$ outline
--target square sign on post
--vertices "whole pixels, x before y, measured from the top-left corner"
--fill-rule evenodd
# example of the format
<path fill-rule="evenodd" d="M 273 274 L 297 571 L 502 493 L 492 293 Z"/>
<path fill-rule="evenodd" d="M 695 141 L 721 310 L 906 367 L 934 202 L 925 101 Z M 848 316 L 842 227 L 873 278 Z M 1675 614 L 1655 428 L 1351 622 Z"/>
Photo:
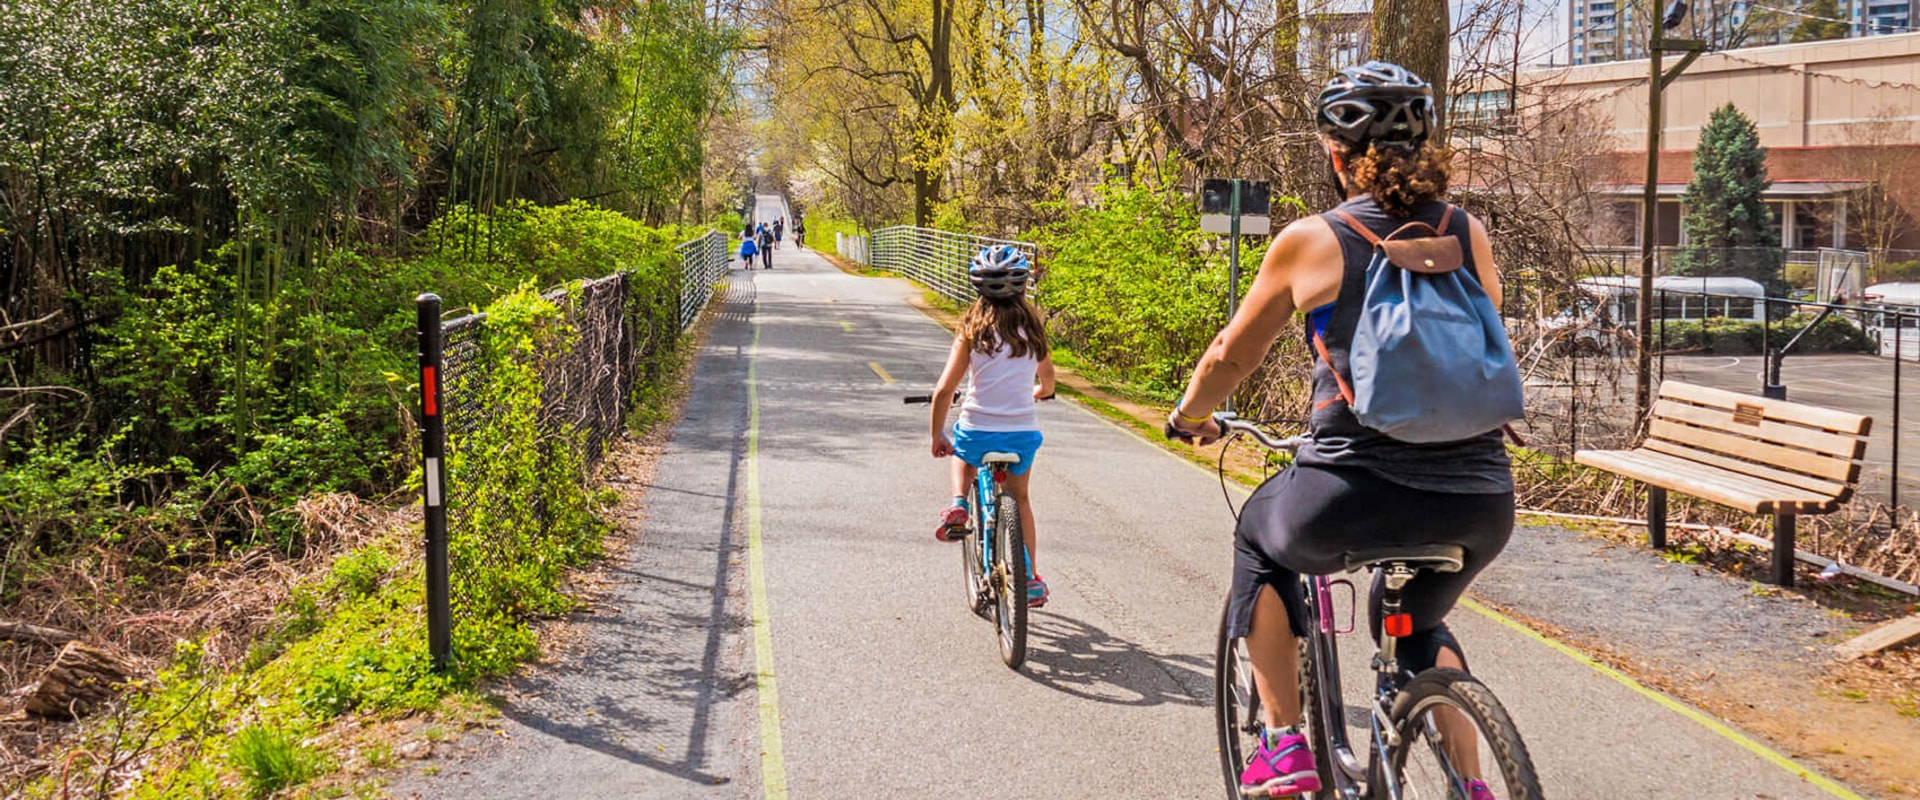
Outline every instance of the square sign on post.
<path fill-rule="evenodd" d="M 1236 184 L 1238 191 L 1240 225 L 1237 231 L 1241 235 L 1266 235 L 1271 232 L 1270 215 L 1270 185 L 1266 182 L 1246 181 L 1223 179 L 1205 179 L 1201 191 L 1201 229 L 1206 232 L 1232 235 L 1234 210 L 1233 203 Z"/>

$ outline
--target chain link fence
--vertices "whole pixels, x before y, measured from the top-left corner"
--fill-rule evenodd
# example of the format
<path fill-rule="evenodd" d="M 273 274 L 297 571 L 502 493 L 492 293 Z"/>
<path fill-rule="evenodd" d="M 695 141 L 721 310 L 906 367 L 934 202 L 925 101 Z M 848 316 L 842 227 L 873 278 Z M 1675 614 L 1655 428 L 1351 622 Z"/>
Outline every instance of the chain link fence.
<path fill-rule="evenodd" d="M 678 266 L 655 264 L 549 291 L 540 296 L 558 312 L 534 327 L 492 324 L 484 312 L 441 321 L 437 296 L 421 296 L 421 357 L 424 420 L 422 442 L 427 518 L 429 634 L 436 666 L 445 667 L 450 657 L 452 608 L 467 610 L 481 603 L 476 595 L 499 588 L 473 586 L 448 568 L 449 540 L 464 558 L 511 559 L 518 555 L 517 541 L 530 533 L 544 537 L 559 520 L 548 492 L 526 491 L 502 498 L 487 481 L 510 479 L 499 469 L 502 462 L 523 460 L 542 479 L 561 470 L 592 468 L 622 432 L 641 392 L 673 378 L 673 352 L 713 295 L 728 266 L 726 237 L 715 230 L 676 246 Z M 495 401 L 503 386 L 539 396 L 531 408 Z M 460 475 L 447 465 L 467 465 Z M 498 526 L 519 532 L 477 529 Z"/>
<path fill-rule="evenodd" d="M 869 266 L 901 274 L 958 303 L 972 303 L 976 295 L 967 277 L 968 262 L 983 248 L 995 245 L 1010 245 L 1026 254 L 1030 262 L 1037 264 L 1036 249 L 1032 243 L 954 233 L 910 226 L 894 226 L 875 230 L 872 237 Z"/>

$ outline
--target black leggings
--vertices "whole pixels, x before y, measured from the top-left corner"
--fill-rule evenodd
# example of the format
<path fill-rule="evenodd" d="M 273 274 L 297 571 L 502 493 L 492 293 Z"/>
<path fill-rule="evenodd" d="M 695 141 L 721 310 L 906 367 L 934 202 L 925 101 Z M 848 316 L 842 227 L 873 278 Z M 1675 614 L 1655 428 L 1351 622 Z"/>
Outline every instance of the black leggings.
<path fill-rule="evenodd" d="M 1244 637 L 1249 629 L 1254 602 L 1261 587 L 1272 586 L 1285 605 L 1294 636 L 1305 636 L 1309 625 L 1299 575 L 1344 572 L 1343 553 L 1354 549 L 1448 543 L 1466 548 L 1465 567 L 1458 573 L 1421 572 L 1402 589 L 1403 610 L 1413 616 L 1413 635 L 1402 639 L 1399 652 L 1403 665 L 1415 672 L 1432 667 L 1441 646 L 1465 656 L 1443 622 L 1460 596 L 1509 541 L 1514 522 L 1514 494 L 1449 494 L 1409 488 L 1358 468 L 1295 465 L 1259 487 L 1243 509 L 1236 533 L 1235 564 L 1229 609 L 1229 632 Z M 1376 573 L 1368 606 L 1374 638 L 1379 638 L 1382 583 Z"/>

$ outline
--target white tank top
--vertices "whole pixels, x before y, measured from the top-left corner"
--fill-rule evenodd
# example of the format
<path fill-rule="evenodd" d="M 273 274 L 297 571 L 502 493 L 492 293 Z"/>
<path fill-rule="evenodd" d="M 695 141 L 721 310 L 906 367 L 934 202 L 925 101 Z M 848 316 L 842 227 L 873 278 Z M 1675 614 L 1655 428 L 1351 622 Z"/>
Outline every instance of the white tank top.
<path fill-rule="evenodd" d="M 1008 349 L 1003 345 L 993 353 L 985 354 L 976 351 L 970 354 L 969 385 L 958 422 L 958 426 L 971 430 L 999 432 L 1038 431 L 1038 421 L 1033 393 L 1039 361 L 1031 355 L 1015 358 L 1008 355 Z"/>

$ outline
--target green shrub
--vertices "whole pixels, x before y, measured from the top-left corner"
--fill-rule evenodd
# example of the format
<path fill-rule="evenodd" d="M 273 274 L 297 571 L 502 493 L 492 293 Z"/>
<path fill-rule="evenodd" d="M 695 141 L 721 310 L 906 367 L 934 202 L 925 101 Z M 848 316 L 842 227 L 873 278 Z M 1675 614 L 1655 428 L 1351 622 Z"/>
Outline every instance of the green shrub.
<path fill-rule="evenodd" d="M 1036 231 L 1043 274 L 1035 296 L 1050 314 L 1049 326 L 1056 343 L 1116 372 L 1124 379 L 1152 393 L 1169 396 L 1181 390 L 1189 370 L 1225 320 L 1228 263 L 1217 237 L 1200 232 L 1195 204 L 1175 186 L 1171 173 L 1136 183 L 1113 178 L 1099 188 L 1097 202 L 1087 206 L 1055 204 L 1062 220 Z M 1257 264 L 1257 251 L 1242 256 Z"/>
<path fill-rule="evenodd" d="M 267 798 L 282 790 L 306 783 L 319 773 L 321 758 L 287 732 L 259 727 L 250 727 L 239 732 L 234 738 L 230 752 L 232 762 L 242 776 L 249 796 L 255 798 Z"/>
<path fill-rule="evenodd" d="M 1682 351 L 1704 351 L 1724 355 L 1757 354 L 1761 352 L 1763 339 L 1760 321 L 1725 318 L 1710 318 L 1705 320 L 1656 322 L 1655 334 L 1662 349 Z M 1849 321 L 1838 317 L 1829 317 L 1806 333 L 1795 347 L 1795 352 L 1870 352 L 1873 346 L 1865 331 Z M 1773 346 L 1783 346 L 1814 320 L 1810 315 L 1795 315 L 1772 323 L 1767 336 Z"/>
<path fill-rule="evenodd" d="M 1873 269 L 1874 282 L 1899 282 L 1920 281 L 1920 260 L 1903 261 L 1882 263 Z"/>

